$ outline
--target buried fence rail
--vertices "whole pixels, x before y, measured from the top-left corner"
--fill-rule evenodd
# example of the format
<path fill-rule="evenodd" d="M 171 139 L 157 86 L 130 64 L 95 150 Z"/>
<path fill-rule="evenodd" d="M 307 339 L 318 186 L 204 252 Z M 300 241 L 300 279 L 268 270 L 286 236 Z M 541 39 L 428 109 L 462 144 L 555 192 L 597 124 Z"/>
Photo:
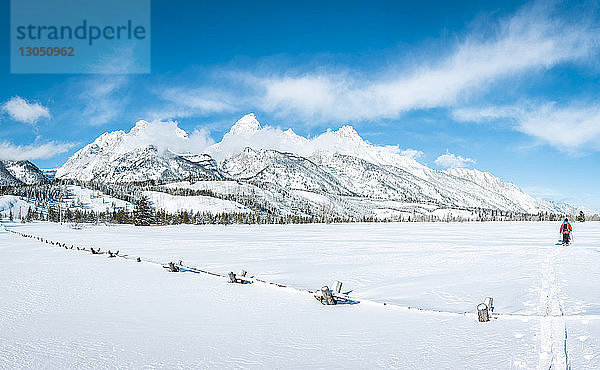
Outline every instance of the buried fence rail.
<path fill-rule="evenodd" d="M 230 272 L 225 275 L 186 265 L 180 260 L 176 263 L 171 261 L 166 264 L 146 258 L 129 256 L 118 251 L 114 252 L 101 252 L 100 248 L 96 249 L 92 246 L 77 246 L 50 240 L 42 237 L 11 230 L 2 224 L 5 231 L 24 237 L 33 239 L 46 244 L 68 249 L 89 252 L 95 255 L 107 254 L 109 258 L 117 257 L 138 262 L 145 262 L 161 266 L 172 272 L 190 272 L 198 274 L 205 274 L 228 279 L 229 283 L 246 284 L 258 282 L 284 288 L 288 288 L 313 295 L 319 301 L 324 305 L 355 304 L 360 303 L 360 301 L 349 298 L 348 293 L 342 293 L 342 282 L 336 281 L 331 285 L 332 289 L 326 286 L 314 291 L 295 288 L 279 283 L 266 281 L 253 276 L 247 277 L 247 270 L 242 270 L 237 274 Z M 407 306 L 385 302 L 366 300 L 361 301 L 384 306 L 423 312 L 477 317 L 479 322 L 488 322 L 493 318 L 505 317 L 510 318 L 540 318 L 547 317 L 547 315 L 535 314 L 503 313 L 494 312 L 494 301 L 492 297 L 486 297 L 484 301 L 477 306 L 475 313 L 466 311 L 448 311 Z M 575 317 L 600 318 L 600 315 L 569 315 Z"/>

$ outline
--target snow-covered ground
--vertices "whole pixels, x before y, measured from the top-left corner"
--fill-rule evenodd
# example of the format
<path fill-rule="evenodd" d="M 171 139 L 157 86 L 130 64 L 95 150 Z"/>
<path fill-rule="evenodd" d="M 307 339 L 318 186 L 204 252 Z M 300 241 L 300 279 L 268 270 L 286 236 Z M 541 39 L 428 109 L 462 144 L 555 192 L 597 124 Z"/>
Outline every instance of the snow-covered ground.
<path fill-rule="evenodd" d="M 246 268 L 251 275 L 290 286 L 282 289 L 268 284 L 229 285 L 224 278 L 188 273 L 168 273 L 159 266 L 54 247 L 0 230 L 0 281 L 9 283 L 0 285 L 0 362 L 8 367 L 142 366 L 175 367 L 179 366 L 227 368 L 240 367 L 460 368 L 545 368 L 600 368 L 600 361 L 600 223 L 575 223 L 575 243 L 568 247 L 557 246 L 558 223 L 415 223 L 303 225 L 169 226 L 165 227 L 89 226 L 79 230 L 55 224 L 7 224 L 8 228 L 79 246 L 95 246 L 158 262 L 179 261 L 221 274 Z M 339 279 L 360 305 L 322 306 L 303 290 L 313 290 Z M 487 296 L 494 296 L 497 316 L 491 323 L 477 323 L 474 307 Z"/>
<path fill-rule="evenodd" d="M 130 203 L 114 197 L 105 194 L 99 191 L 95 191 L 90 189 L 75 185 L 67 185 L 68 198 L 63 200 L 70 209 L 77 209 L 92 210 L 96 212 L 104 212 L 122 208 L 129 211 L 134 209 L 134 205 Z"/>
<path fill-rule="evenodd" d="M 25 217 L 28 211 L 31 206 L 31 204 L 17 196 L 9 195 L 0 196 L 0 218 L 9 218 L 11 211 L 15 220 L 20 216 Z"/>
<path fill-rule="evenodd" d="M 206 196 L 178 196 L 156 191 L 145 191 L 144 193 L 148 198 L 151 205 L 156 209 L 161 209 L 170 212 L 184 211 L 217 213 L 228 212 L 244 213 L 250 210 L 237 202 Z"/>

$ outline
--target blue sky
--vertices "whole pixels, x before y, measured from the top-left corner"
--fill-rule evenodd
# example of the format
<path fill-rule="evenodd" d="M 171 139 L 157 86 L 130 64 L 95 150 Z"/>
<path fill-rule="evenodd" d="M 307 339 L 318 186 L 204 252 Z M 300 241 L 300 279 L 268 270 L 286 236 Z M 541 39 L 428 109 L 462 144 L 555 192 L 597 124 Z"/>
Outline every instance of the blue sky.
<path fill-rule="evenodd" d="M 206 129 L 215 141 L 244 113 L 254 112 L 262 124 L 294 129 L 299 134 L 312 136 L 347 123 L 353 125 L 364 139 L 379 145 L 393 145 L 422 152 L 418 160 L 435 168 L 462 165 L 490 172 L 516 184 L 536 196 L 569 201 L 600 209 L 600 108 L 598 87 L 600 82 L 600 10 L 595 2 L 549 2 L 469 1 L 458 4 L 450 2 L 348 1 L 257 2 L 239 1 L 151 1 L 151 74 L 10 74 L 9 42 L 10 22 L 9 1 L 1 1 L 0 58 L 0 157 L 28 158 L 41 167 L 59 167 L 72 153 L 104 132 L 119 129 L 127 130 L 139 119 L 176 120 L 184 130 Z M 130 56 L 123 52 L 109 62 L 115 66 L 128 65 Z"/>

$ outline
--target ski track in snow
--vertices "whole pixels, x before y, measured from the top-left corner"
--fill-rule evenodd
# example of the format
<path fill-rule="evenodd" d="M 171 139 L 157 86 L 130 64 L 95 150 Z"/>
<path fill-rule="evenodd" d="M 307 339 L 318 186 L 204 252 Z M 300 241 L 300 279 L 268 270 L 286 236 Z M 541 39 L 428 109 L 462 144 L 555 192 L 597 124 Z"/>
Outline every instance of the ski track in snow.
<path fill-rule="evenodd" d="M 574 245 L 566 248 L 562 247 L 544 248 L 540 259 L 538 280 L 540 285 L 538 289 L 539 303 L 533 311 L 526 309 L 522 312 L 495 312 L 492 322 L 505 320 L 527 323 L 529 319 L 539 320 L 539 356 L 537 369 L 570 369 L 574 342 L 578 342 L 581 349 L 576 348 L 583 359 L 577 359 L 579 365 L 584 368 L 593 367 L 599 353 L 592 350 L 596 348 L 594 344 L 584 345 L 590 341 L 590 332 L 584 330 L 585 335 L 579 330 L 578 336 L 571 338 L 567 325 L 572 320 L 580 320 L 582 324 L 588 324 L 591 319 L 595 324 L 600 316 L 593 314 L 585 314 L 584 306 L 591 306 L 580 299 L 576 301 L 576 307 L 570 310 L 565 301 L 570 301 L 563 291 L 564 283 L 561 273 L 572 257 Z M 438 321 L 445 318 L 464 316 L 469 320 L 476 321 L 475 312 L 462 312 L 405 306 L 388 302 L 384 310 L 402 312 L 412 311 L 437 316 Z M 11 288 L 25 295 L 22 307 L 8 312 L 8 320 L 13 320 L 30 314 L 31 305 L 25 304 L 30 300 L 26 286 L 21 286 L 17 280 Z M 10 354 L 23 345 L 18 343 L 3 343 L 0 335 L 0 362 L 11 363 L 24 363 L 10 358 Z M 265 363 L 242 357 L 230 357 L 224 367 L 255 367 Z M 468 295 L 456 295 L 442 290 L 430 293 L 450 302 L 457 304 L 470 303 Z M 515 356 L 510 363 L 511 368 L 529 368 L 533 365 L 521 356 Z M 384 308 L 383 303 L 377 300 L 361 299 L 361 306 Z M 513 333 L 514 339 L 521 341 L 526 335 L 522 329 Z M 160 261 L 155 258 L 143 259 L 154 264 L 165 264 L 168 260 Z M 105 364 L 114 364 L 117 357 L 108 357 L 103 359 Z M 38 351 L 47 343 L 37 345 L 30 343 L 33 352 Z M 296 289 L 284 286 L 287 290 L 308 293 L 303 289 Z M 373 343 L 361 342 L 363 349 L 373 345 Z M 303 346 L 294 342 L 293 347 L 301 351 Z M 27 232 L 33 234 L 34 227 L 26 226 Z M 487 324 L 477 324 L 484 332 Z M 98 345 L 103 348 L 109 344 L 100 342 Z M 153 363 L 157 366 L 165 366 L 165 363 Z M 47 294 L 44 299 L 55 299 Z M 398 360 L 397 365 L 402 367 L 402 360 Z M 48 353 L 57 348 L 47 348 Z M 213 275 L 225 277 L 221 274 L 213 273 Z M 592 335 L 596 344 L 598 339 Z M 45 238 L 48 235 L 38 235 Z M 387 361 L 384 366 L 390 366 Z M 121 254 L 126 252 L 124 247 Z M 276 284 L 263 281 L 268 284 Z M 36 300 L 40 301 L 39 295 Z"/>
<path fill-rule="evenodd" d="M 570 369 L 567 346 L 568 335 L 567 331 L 567 327 L 560 283 L 556 266 L 560 263 L 560 256 L 563 251 L 559 248 L 554 248 L 548 254 L 542 266 L 542 276 L 541 280 L 542 286 L 540 290 L 540 307 L 545 308 L 545 315 L 540 319 L 541 335 L 540 369 Z"/>

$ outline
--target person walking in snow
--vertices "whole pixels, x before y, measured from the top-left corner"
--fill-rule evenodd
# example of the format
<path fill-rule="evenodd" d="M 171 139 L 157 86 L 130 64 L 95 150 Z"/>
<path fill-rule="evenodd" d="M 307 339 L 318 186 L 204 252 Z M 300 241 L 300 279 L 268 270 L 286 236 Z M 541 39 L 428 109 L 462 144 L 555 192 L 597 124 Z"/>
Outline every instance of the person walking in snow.
<path fill-rule="evenodd" d="M 572 231 L 572 227 L 568 220 L 568 218 L 565 218 L 560 228 L 560 231 L 563 236 L 563 242 L 562 240 L 563 245 L 568 245 L 570 240 L 570 234 Z"/>

